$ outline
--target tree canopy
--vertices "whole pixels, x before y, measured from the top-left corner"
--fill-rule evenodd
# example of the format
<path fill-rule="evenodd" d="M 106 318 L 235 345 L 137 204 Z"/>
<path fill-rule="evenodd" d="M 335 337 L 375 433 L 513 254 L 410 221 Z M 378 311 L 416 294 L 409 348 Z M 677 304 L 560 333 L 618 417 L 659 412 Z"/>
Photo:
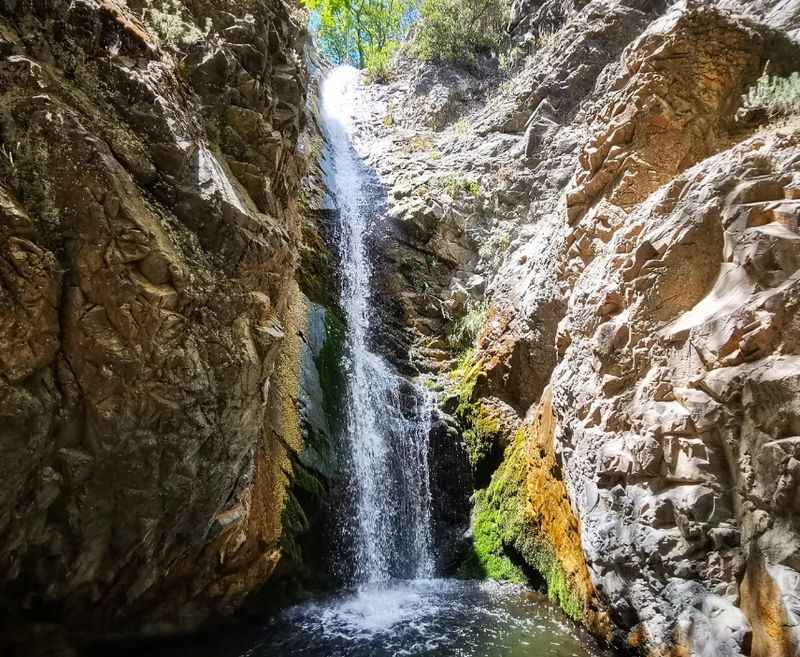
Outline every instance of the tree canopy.
<path fill-rule="evenodd" d="M 508 21 L 511 2 L 507 0 L 421 0 L 420 13 L 420 26 L 416 37 L 415 50 L 417 55 L 426 60 L 437 59 L 453 61 L 470 61 L 476 52 L 493 52 L 500 49 L 506 37 L 505 27 Z"/>
<path fill-rule="evenodd" d="M 366 68 L 372 59 L 385 59 L 388 53 L 405 35 L 414 16 L 416 2 L 412 0 L 303 0 L 306 7 L 313 12 L 313 25 L 317 30 L 321 51 L 336 63 L 349 63 L 359 68 Z"/>

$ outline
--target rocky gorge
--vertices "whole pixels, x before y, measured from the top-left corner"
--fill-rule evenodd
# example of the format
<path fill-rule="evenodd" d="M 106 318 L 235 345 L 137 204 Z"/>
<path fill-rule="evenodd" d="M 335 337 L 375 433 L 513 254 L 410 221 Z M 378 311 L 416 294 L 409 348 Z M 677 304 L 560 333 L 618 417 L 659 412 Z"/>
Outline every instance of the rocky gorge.
<path fill-rule="evenodd" d="M 800 358 L 797 344 L 800 253 L 800 120 L 743 110 L 743 98 L 765 72 L 784 77 L 800 69 L 800 4 L 791 0 L 515 0 L 507 30 L 511 46 L 502 59 L 481 55 L 467 65 L 420 61 L 404 50 L 395 58 L 387 81 L 356 83 L 351 139 L 385 219 L 366 226 L 370 319 L 364 342 L 396 371 L 399 403 L 406 417 L 424 388 L 435 402 L 427 443 L 430 527 L 437 571 L 463 578 L 489 578 L 536 585 L 570 617 L 620 654 L 776 657 L 800 655 L 800 438 Z M 299 8 L 283 0 L 184 0 L 171 15 L 135 0 L 0 0 L 0 575 L 0 623 L 10 654 L 72 654 L 99 640 L 192 632 L 243 610 L 271 608 L 303 589 L 337 585 L 326 567 L 333 553 L 360 558 L 338 526 L 354 491 L 344 480 L 340 436 L 348 418 L 344 381 L 354 368 L 345 337 L 357 322 L 342 302 L 341 203 L 331 198 L 330 136 L 320 126 L 320 80 L 325 74 Z"/>

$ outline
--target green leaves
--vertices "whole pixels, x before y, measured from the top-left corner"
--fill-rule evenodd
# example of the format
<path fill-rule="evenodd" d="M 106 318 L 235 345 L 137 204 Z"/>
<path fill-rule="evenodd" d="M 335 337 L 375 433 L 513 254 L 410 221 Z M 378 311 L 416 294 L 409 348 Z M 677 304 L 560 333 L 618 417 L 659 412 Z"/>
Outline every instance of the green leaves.
<path fill-rule="evenodd" d="M 394 41 L 389 41 L 381 48 L 369 44 L 366 51 L 367 59 L 367 74 L 369 81 L 374 82 L 382 83 L 387 81 L 389 77 L 392 57 L 396 51 L 399 44 Z"/>
<path fill-rule="evenodd" d="M 312 27 L 316 32 L 319 45 L 324 54 L 337 63 L 349 63 L 359 68 L 366 68 L 372 59 L 375 63 L 376 71 L 380 71 L 382 76 L 387 70 L 392 48 L 404 37 L 413 15 L 415 0 L 303 0 L 304 4 L 312 13 Z"/>
<path fill-rule="evenodd" d="M 421 16 L 419 30 L 415 43 L 416 54 L 423 59 L 434 60 L 446 60 L 456 62 L 471 62 L 477 52 L 498 50 L 506 38 L 505 27 L 508 18 L 509 2 L 505 0 L 422 0 L 420 11 Z"/>

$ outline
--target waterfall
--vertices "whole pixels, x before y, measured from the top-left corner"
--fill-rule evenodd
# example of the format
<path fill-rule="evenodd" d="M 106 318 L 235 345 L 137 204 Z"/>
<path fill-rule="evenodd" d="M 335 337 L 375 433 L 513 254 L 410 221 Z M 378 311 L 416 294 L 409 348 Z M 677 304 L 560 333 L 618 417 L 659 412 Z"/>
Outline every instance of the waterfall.
<path fill-rule="evenodd" d="M 346 414 L 342 439 L 347 451 L 349 485 L 343 521 L 347 526 L 355 562 L 350 569 L 357 583 L 386 581 L 392 578 L 421 578 L 433 576 L 434 567 L 431 524 L 431 493 L 428 456 L 433 400 L 432 395 L 398 375 L 382 356 L 369 350 L 371 281 L 372 273 L 366 243 L 371 225 L 383 219 L 377 181 L 353 148 L 354 124 L 360 73 L 351 67 L 339 67 L 328 75 L 322 86 L 322 117 L 328 148 L 325 166 L 328 186 L 335 200 L 339 218 L 337 240 L 342 275 L 341 300 L 347 326 L 345 369 L 347 377 Z"/>

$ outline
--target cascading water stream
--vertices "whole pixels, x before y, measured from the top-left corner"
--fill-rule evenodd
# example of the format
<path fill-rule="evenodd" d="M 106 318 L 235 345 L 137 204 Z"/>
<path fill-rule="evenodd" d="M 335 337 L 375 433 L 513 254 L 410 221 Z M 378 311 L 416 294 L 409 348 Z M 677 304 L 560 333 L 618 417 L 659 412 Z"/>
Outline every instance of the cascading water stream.
<path fill-rule="evenodd" d="M 330 73 L 323 87 L 323 121 L 328 144 L 325 164 L 328 184 L 339 210 L 338 243 L 342 279 L 341 304 L 347 318 L 346 359 L 346 413 L 342 437 L 350 483 L 345 493 L 340 521 L 349 530 L 344 537 L 351 562 L 346 570 L 353 586 L 339 593 L 302 603 L 243 633 L 219 633 L 214 641 L 191 642 L 186 648 L 154 654 L 137 653 L 135 657 L 173 657 L 179 653 L 199 657 L 497 657 L 598 657 L 589 638 L 565 624 L 563 615 L 543 598 L 515 585 L 436 578 L 431 526 L 431 486 L 428 456 L 434 397 L 396 374 L 385 360 L 368 348 L 371 330 L 370 304 L 375 302 L 370 287 L 372 272 L 368 242 L 374 222 L 384 220 L 379 184 L 355 149 L 360 77 L 355 69 L 339 68 Z"/>
<path fill-rule="evenodd" d="M 394 372 L 383 358 L 368 349 L 372 268 L 368 257 L 366 241 L 371 225 L 382 218 L 374 180 L 353 148 L 355 100 L 359 77 L 358 70 L 341 66 L 329 74 L 322 87 L 322 120 L 329 147 L 326 168 L 327 181 L 339 211 L 338 244 L 342 276 L 341 303 L 346 316 L 347 331 L 346 350 L 347 393 L 344 443 L 348 450 L 353 507 L 347 511 L 356 519 L 349 533 L 355 551 L 354 578 L 357 582 L 383 582 L 396 577 L 408 578 L 431 577 L 434 569 L 431 523 L 431 507 L 428 459 L 428 441 L 433 405 L 430 393 L 413 386 Z"/>

